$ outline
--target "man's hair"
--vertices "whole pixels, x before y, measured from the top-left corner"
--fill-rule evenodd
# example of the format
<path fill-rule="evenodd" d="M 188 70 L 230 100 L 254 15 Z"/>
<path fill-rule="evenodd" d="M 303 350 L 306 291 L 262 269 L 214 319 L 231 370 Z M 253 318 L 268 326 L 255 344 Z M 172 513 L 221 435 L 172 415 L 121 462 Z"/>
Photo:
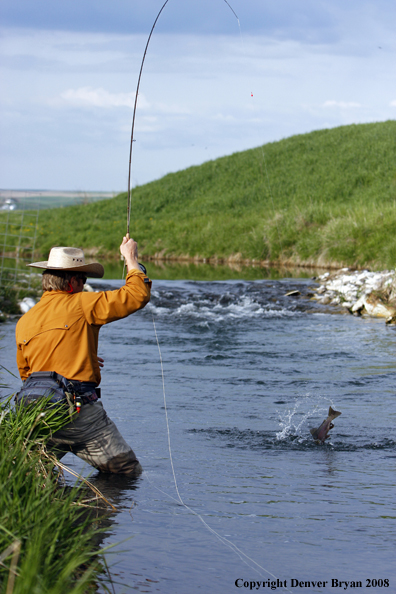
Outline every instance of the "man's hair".
<path fill-rule="evenodd" d="M 83 273 L 66 271 L 62 270 L 52 270 L 46 269 L 42 275 L 42 287 L 43 291 L 70 291 L 69 283 L 72 277 L 79 278 L 86 278 Z"/>

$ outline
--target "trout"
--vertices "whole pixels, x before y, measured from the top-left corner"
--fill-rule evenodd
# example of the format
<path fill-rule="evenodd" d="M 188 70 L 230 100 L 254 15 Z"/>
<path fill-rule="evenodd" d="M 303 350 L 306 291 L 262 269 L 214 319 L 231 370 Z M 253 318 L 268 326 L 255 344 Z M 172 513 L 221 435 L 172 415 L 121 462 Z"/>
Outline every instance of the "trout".
<path fill-rule="evenodd" d="M 329 408 L 328 416 L 317 429 L 311 429 L 310 431 L 314 439 L 319 443 L 324 443 L 324 441 L 330 437 L 328 434 L 330 430 L 334 427 L 333 420 L 341 414 L 340 412 L 333 410 L 331 406 Z"/>

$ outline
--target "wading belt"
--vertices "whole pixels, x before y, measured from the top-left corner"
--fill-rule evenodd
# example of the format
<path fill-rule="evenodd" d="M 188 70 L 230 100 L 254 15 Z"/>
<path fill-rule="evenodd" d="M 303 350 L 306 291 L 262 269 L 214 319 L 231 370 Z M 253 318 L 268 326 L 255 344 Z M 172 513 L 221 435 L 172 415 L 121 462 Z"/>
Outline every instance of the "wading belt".
<path fill-rule="evenodd" d="M 101 396 L 101 389 L 96 387 L 96 384 L 91 382 L 82 382 L 75 380 L 66 380 L 73 386 L 73 390 L 76 395 L 76 397 L 80 397 L 82 404 L 86 404 L 94 402 L 98 400 Z"/>
<path fill-rule="evenodd" d="M 100 396 L 100 389 L 95 387 L 95 384 L 91 382 L 82 382 L 74 380 L 70 380 L 55 372 L 44 372 L 34 372 L 25 380 L 21 389 L 15 396 L 15 400 L 17 404 L 26 405 L 34 402 L 42 398 L 48 398 L 48 405 L 67 404 L 71 410 L 74 408 L 78 413 L 84 404 L 89 404 L 97 401 Z"/>

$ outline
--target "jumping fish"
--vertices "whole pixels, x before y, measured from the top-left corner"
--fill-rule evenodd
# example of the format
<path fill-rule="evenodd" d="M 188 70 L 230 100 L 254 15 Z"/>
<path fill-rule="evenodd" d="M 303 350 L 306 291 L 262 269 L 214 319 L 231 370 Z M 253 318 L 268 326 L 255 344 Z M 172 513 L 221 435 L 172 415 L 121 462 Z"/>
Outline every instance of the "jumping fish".
<path fill-rule="evenodd" d="M 333 410 L 331 406 L 329 408 L 328 416 L 317 429 L 311 429 L 310 431 L 314 439 L 319 443 L 324 443 L 325 440 L 330 437 L 328 434 L 330 430 L 334 427 L 333 420 L 341 414 L 340 412 Z"/>

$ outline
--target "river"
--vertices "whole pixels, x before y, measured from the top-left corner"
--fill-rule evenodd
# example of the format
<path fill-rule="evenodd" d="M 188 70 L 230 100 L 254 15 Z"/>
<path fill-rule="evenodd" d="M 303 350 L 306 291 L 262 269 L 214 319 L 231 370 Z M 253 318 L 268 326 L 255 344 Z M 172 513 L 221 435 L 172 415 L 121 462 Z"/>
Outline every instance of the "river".
<path fill-rule="evenodd" d="M 101 393 L 106 410 L 134 449 L 144 468 L 143 475 L 135 480 L 92 473 L 91 480 L 115 503 L 119 511 L 109 517 L 101 546 L 119 543 L 107 555 L 117 594 L 133 590 L 163 594 L 224 593 L 250 591 L 250 581 L 265 592 L 278 577 L 277 592 L 344 592 L 344 581 L 368 592 L 396 592 L 395 545 L 395 492 L 396 430 L 395 426 L 396 332 L 382 321 L 338 314 L 308 299 L 313 282 L 307 278 L 251 281 L 154 281 L 152 301 L 143 311 L 101 329 L 100 354 L 105 360 Z M 324 446 L 315 444 L 308 429 L 318 426 L 326 416 L 330 405 L 342 413 Z M 13 321 L 2 325 L 2 364 L 16 374 Z M 172 456 L 178 490 L 186 508 L 178 501 L 170 459 L 160 359 L 153 320 L 161 350 Z M 76 471 L 91 472 L 69 453 L 63 460 Z M 120 287 L 121 281 L 105 281 L 105 288 Z M 10 388 L 18 388 L 19 381 L 10 377 Z M 285 296 L 291 290 L 298 290 L 301 295 Z"/>

